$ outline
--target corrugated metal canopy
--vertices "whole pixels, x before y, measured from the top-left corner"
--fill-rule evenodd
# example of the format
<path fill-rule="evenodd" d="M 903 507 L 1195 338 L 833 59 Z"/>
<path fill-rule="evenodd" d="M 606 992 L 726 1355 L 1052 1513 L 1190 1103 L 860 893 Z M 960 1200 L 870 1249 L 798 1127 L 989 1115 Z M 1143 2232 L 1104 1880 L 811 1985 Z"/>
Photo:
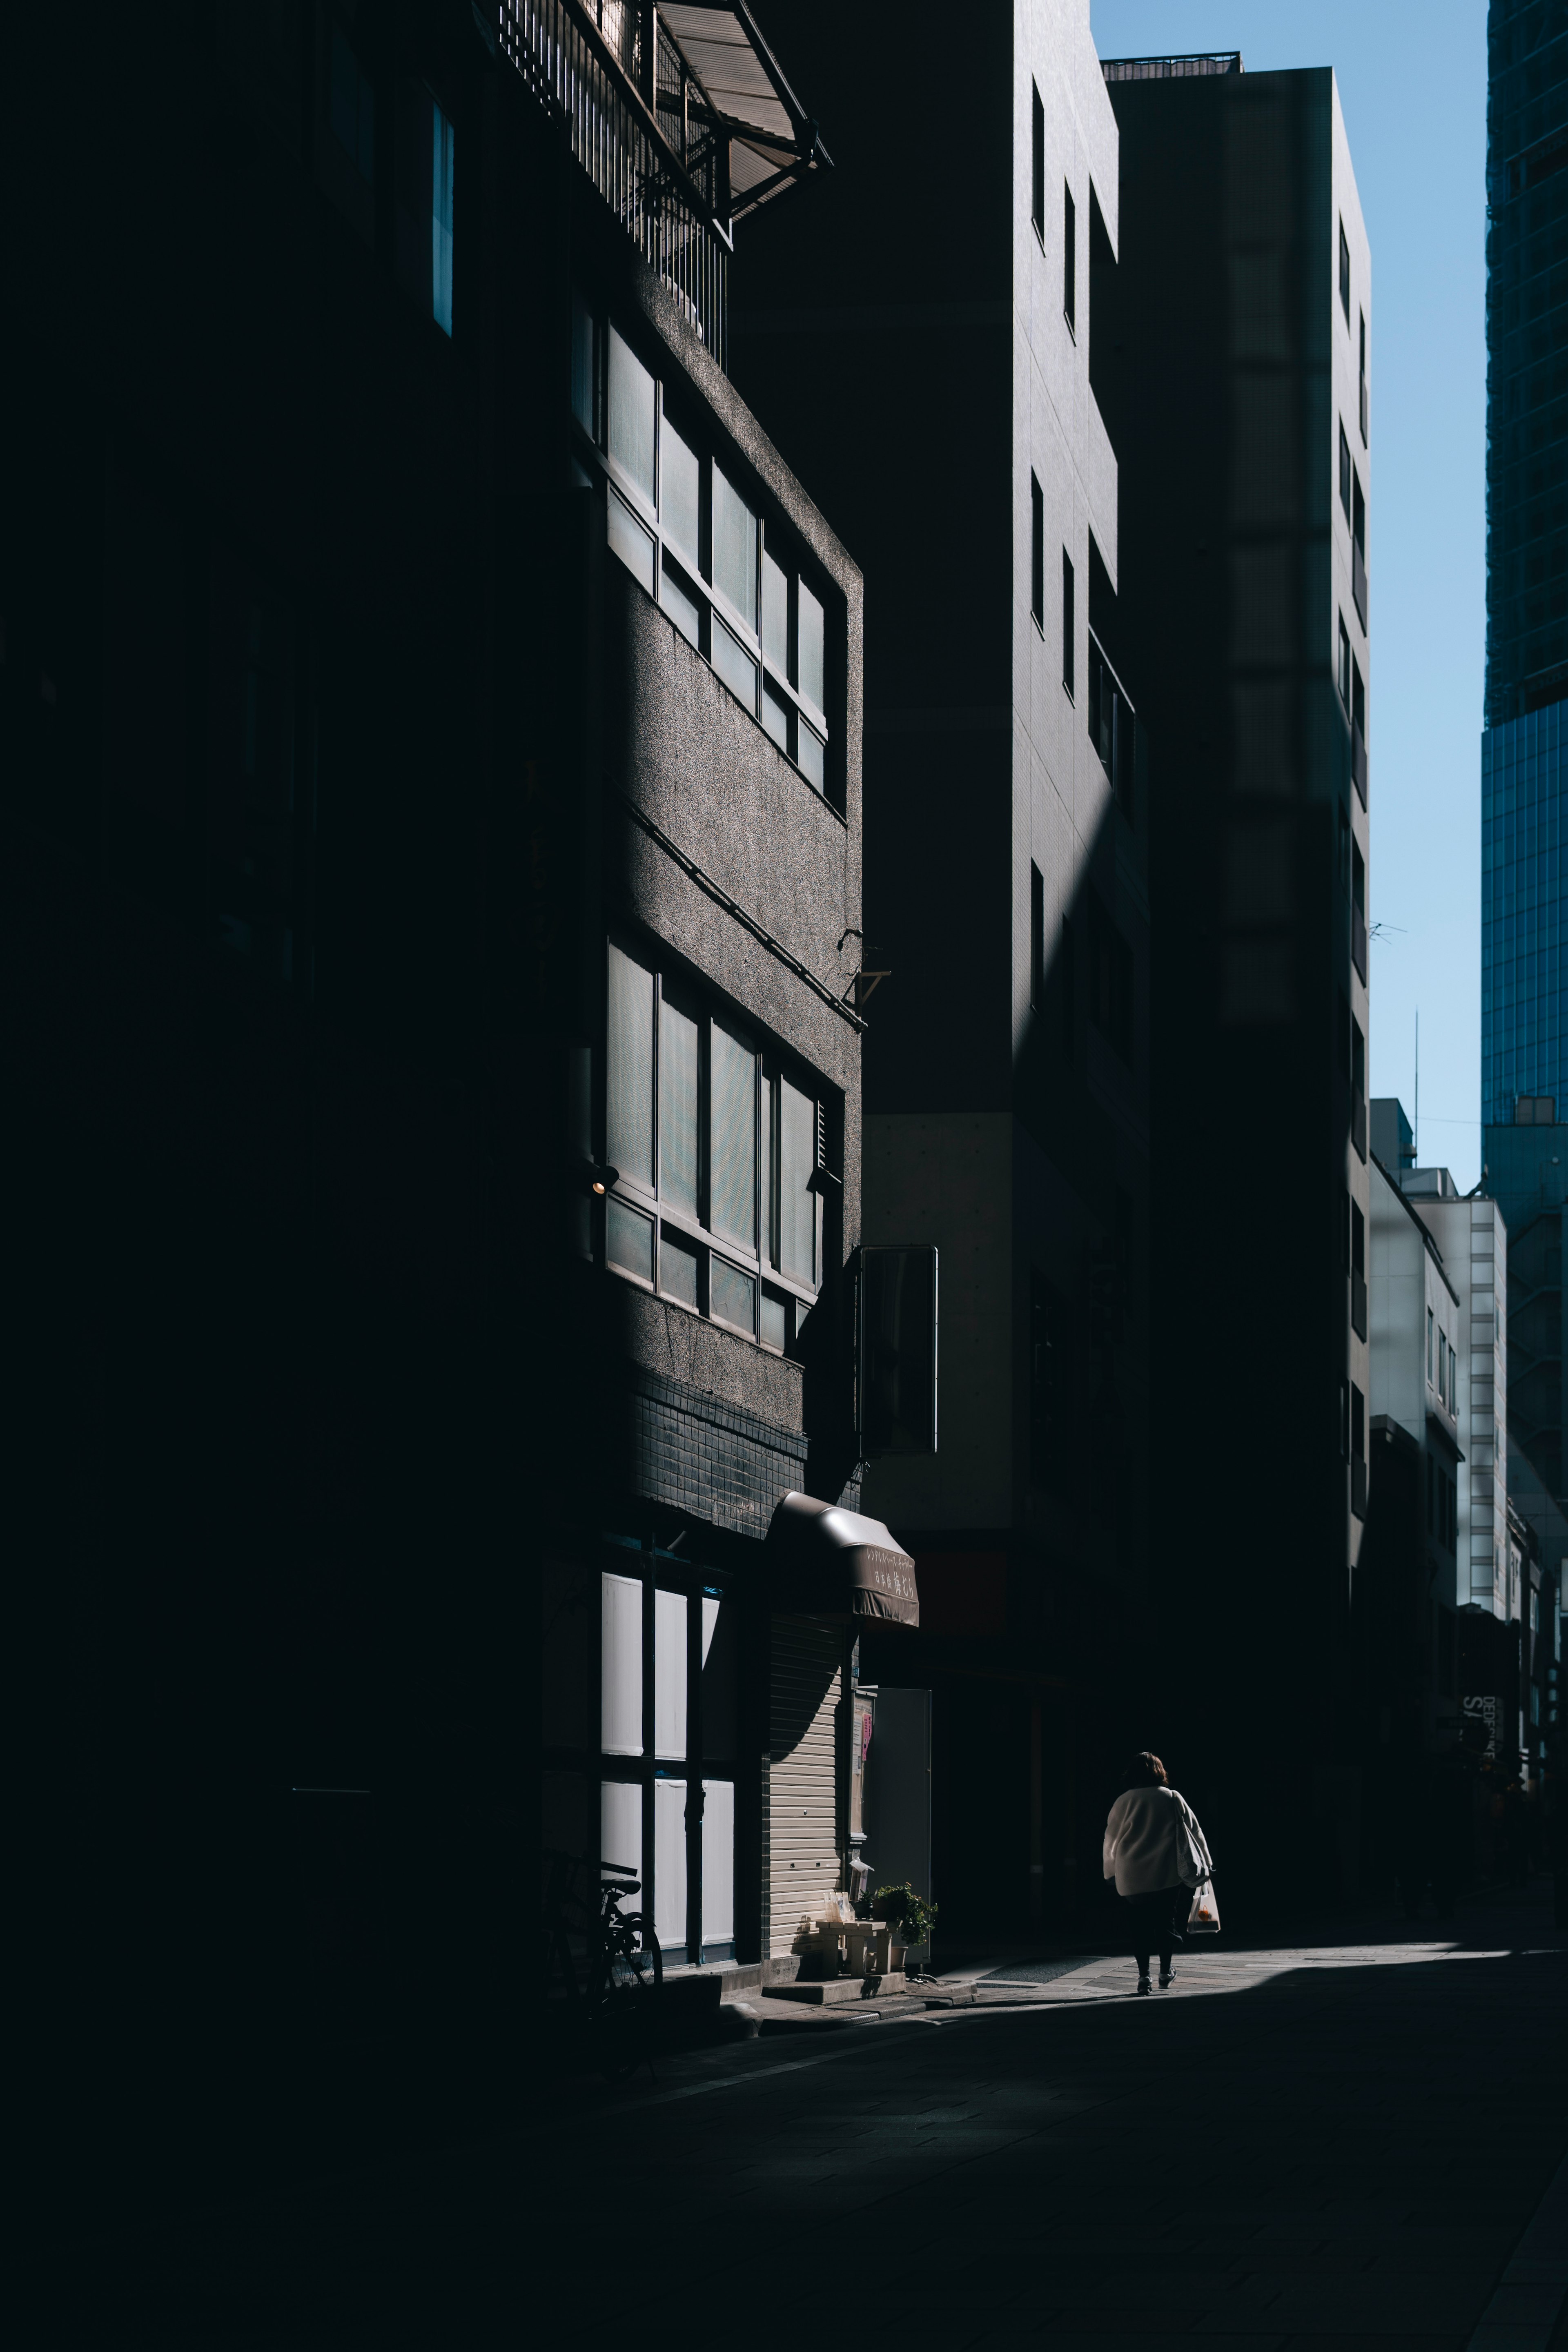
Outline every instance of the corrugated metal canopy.
<path fill-rule="evenodd" d="M 746 7 L 689 5 L 687 0 L 658 5 L 658 16 L 716 116 L 731 135 L 730 179 L 733 215 L 737 216 L 789 184 L 790 178 L 829 161 L 817 138 L 816 125 L 804 113 Z"/>

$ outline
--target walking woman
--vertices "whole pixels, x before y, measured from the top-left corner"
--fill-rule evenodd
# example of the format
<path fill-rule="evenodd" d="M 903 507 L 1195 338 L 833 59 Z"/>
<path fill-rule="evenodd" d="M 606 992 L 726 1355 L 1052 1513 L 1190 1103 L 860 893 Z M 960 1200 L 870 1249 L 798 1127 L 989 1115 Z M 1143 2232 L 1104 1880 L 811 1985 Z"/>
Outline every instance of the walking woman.
<path fill-rule="evenodd" d="M 1163 1761 L 1150 1752 L 1140 1752 L 1128 1769 L 1124 1790 L 1110 1808 L 1103 1842 L 1103 1872 L 1127 1905 L 1138 1973 L 1137 1995 L 1151 1994 L 1150 1962 L 1152 1949 L 1160 1952 L 1162 1990 L 1173 1980 L 1173 1950 L 1181 1938 L 1194 1886 L 1213 1874 L 1209 1851 L 1197 1820 L 1181 1795 L 1170 1787 Z"/>

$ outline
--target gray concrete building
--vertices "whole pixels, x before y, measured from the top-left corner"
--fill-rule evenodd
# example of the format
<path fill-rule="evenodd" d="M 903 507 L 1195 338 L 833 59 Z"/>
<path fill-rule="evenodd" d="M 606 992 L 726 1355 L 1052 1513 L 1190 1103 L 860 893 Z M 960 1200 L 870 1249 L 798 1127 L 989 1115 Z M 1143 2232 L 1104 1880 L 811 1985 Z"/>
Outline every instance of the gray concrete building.
<path fill-rule="evenodd" d="M 1213 1234 L 1211 1309 L 1183 1320 L 1182 1391 L 1226 1413 L 1235 1400 L 1270 1399 L 1268 1429 L 1223 1451 L 1224 1519 L 1244 1540 L 1179 1539 L 1180 1569 L 1159 1578 L 1153 1602 L 1173 1688 L 1224 1689 L 1220 1706 L 1172 1706 L 1172 1740 L 1208 1785 L 1215 1841 L 1247 1838 L 1255 1805 L 1279 1802 L 1280 1780 L 1236 1774 L 1237 1754 L 1275 1753 L 1285 1724 L 1289 1800 L 1316 1822 L 1331 1880 L 1356 1880 L 1361 1800 L 1352 1633 L 1353 1580 L 1363 1538 L 1370 1367 L 1353 1247 L 1367 1220 L 1368 844 L 1371 258 L 1332 71 L 1254 74 L 1234 54 L 1107 61 L 1121 164 L 1117 262 L 1098 304 L 1089 379 L 1119 458 L 1121 620 L 1155 760 L 1149 813 L 1153 1265 L 1189 1267 L 1195 1235 Z M 1194 1454 L 1186 1416 L 1155 1412 L 1151 1475 L 1162 1496 L 1190 1489 Z M 1205 1130 L 1258 1139 L 1263 1150 L 1217 1207 Z M 1288 1234 L 1293 1306 L 1283 1312 L 1279 1251 Z"/>
<path fill-rule="evenodd" d="M 1079 1872 L 1098 1885 L 1100 1826 L 1129 1740 L 1155 1737 L 1133 1698 L 1149 1627 L 1148 903 L 1144 864 L 1152 785 L 1118 623 L 1121 534 L 1117 457 L 1091 382 L 1102 279 L 1116 268 L 1119 187 L 1116 126 L 1082 0 L 1028 0 L 972 22 L 942 62 L 947 107 L 967 124 L 963 172 L 909 175 L 906 124 L 930 114 L 930 54 L 820 0 L 784 0 L 777 37 L 813 59 L 814 93 L 836 172 L 804 193 L 795 222 L 763 219 L 736 265 L 736 380 L 853 549 L 868 577 L 865 764 L 867 961 L 890 972 L 868 1009 L 863 1228 L 868 1241 L 933 1244 L 940 1250 L 942 1412 L 935 1454 L 873 1462 L 863 1491 L 920 1561 L 921 1630 L 901 1662 L 867 1654 L 883 1688 L 917 1679 L 931 1688 L 936 1891 L 952 1925 L 1026 1924 L 1074 1900 Z M 866 236 L 897 184 L 900 229 Z"/>

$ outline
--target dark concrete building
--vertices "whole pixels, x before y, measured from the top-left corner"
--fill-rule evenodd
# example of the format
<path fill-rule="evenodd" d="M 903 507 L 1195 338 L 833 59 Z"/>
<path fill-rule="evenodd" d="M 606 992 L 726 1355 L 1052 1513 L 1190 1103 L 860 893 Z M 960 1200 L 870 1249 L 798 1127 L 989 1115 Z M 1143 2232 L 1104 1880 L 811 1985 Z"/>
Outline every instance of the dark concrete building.
<path fill-rule="evenodd" d="M 1363 1244 L 1368 1210 L 1366 1129 L 1371 263 L 1332 72 L 1247 74 L 1234 55 L 1107 62 L 1121 151 L 1120 236 L 1093 347 L 1093 383 L 1121 467 L 1121 626 L 1156 761 L 1150 802 L 1152 1237 L 1173 1383 L 1184 1407 L 1152 1413 L 1152 1487 L 1178 1514 L 1153 1597 L 1164 1678 L 1154 1721 L 1204 1799 L 1215 1857 L 1250 1844 L 1258 1878 L 1270 1871 L 1268 1843 L 1251 1834 L 1286 1801 L 1311 1823 L 1318 1883 L 1353 1885 L 1360 1866 L 1358 1726 L 1352 1665 L 1352 1598 L 1370 1476 Z M 1263 1150 L 1216 1192 L 1213 1134 L 1258 1138 Z"/>
<path fill-rule="evenodd" d="M 1012 1929 L 1100 1895 L 1100 1833 L 1128 1746 L 1142 1737 L 1135 1689 L 1150 1632 L 1147 850 L 1155 774 L 1138 722 L 1139 678 L 1123 652 L 1117 450 L 1097 404 L 1103 281 L 1116 271 L 1117 130 L 1090 37 L 1087 0 L 1044 0 L 970 19 L 942 59 L 945 109 L 965 126 L 962 171 L 909 174 L 908 122 L 930 114 L 930 53 L 819 0 L 787 0 L 777 37 L 813 63 L 813 95 L 837 168 L 804 192 L 794 220 L 763 217 L 736 263 L 736 380 L 866 567 L 867 962 L 889 973 L 867 1008 L 864 1229 L 868 1240 L 936 1244 L 941 1266 L 942 1419 L 935 1454 L 872 1463 L 864 1493 L 920 1561 L 919 1642 L 862 1644 L 862 1664 L 882 1685 L 931 1690 L 933 1873 L 944 1933 Z M 897 184 L 900 229 L 866 236 Z"/>
<path fill-rule="evenodd" d="M 860 1196 L 860 573 L 724 373 L 731 224 L 827 163 L 773 55 L 723 11 L 298 3 L 28 20 L 29 116 L 14 153 L 39 223 L 11 283 L 30 326 L 0 534 L 8 1094 L 21 1231 L 14 1292 L 26 1501 L 18 1831 L 37 2017 L 86 2017 L 122 2049 L 292 2048 L 300 2037 L 511 2013 L 534 1934 L 541 1843 L 637 1868 L 671 1963 L 792 1952 L 847 1857 L 848 1581 L 770 1582 L 763 1538 L 786 1491 L 857 1499 L 850 1294 Z"/>

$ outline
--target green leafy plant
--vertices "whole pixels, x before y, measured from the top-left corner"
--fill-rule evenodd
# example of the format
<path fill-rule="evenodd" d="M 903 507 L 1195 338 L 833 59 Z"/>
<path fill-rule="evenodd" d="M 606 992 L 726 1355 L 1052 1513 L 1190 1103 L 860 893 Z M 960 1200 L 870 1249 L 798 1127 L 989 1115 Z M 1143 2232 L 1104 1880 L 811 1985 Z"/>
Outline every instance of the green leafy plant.
<path fill-rule="evenodd" d="M 871 1916 L 901 1929 L 903 1940 L 910 1947 L 921 1947 L 928 1941 L 931 1927 L 937 1916 L 937 1906 L 918 1895 L 909 1881 L 899 1885 L 878 1888 L 872 1896 Z"/>

